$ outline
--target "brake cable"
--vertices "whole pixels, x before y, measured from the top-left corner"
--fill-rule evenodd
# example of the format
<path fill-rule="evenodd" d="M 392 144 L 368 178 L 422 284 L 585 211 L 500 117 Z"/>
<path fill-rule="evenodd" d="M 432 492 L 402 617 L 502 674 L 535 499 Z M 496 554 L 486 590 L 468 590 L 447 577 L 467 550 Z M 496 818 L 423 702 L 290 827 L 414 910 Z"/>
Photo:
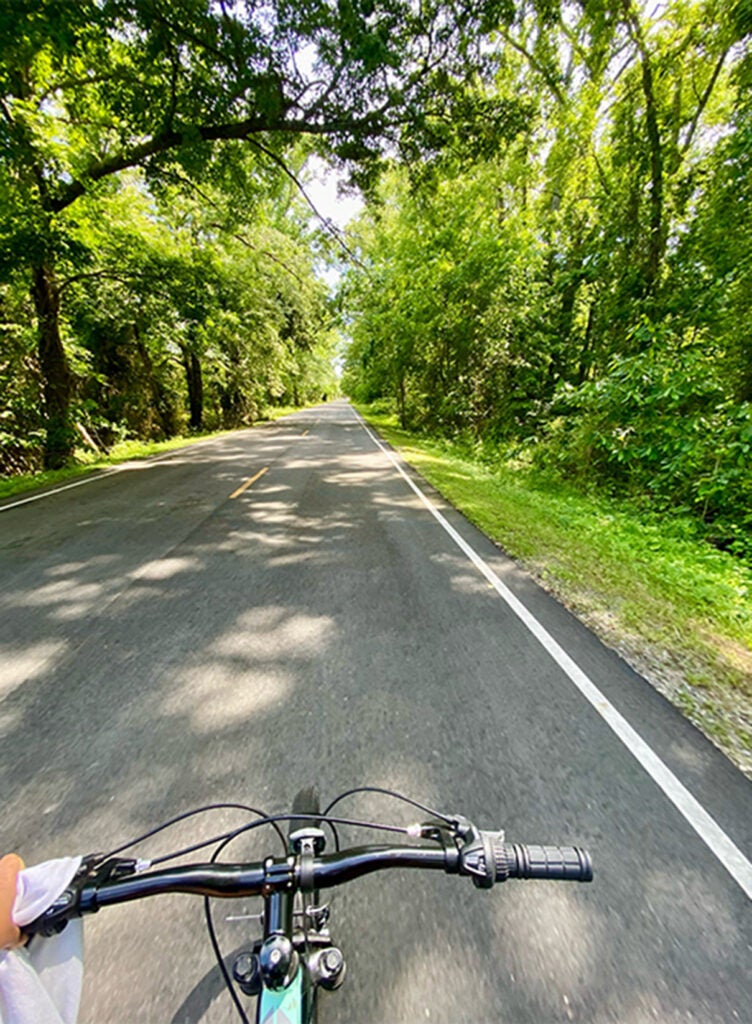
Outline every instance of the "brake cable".
<path fill-rule="evenodd" d="M 137 837 L 116 847 L 107 853 L 97 856 L 92 865 L 99 864 L 192 817 L 215 810 L 226 809 L 242 810 L 258 816 L 253 821 L 203 841 L 151 860 L 150 867 L 187 855 L 205 847 L 217 844 L 210 861 L 214 864 L 223 850 L 233 841 L 246 833 L 266 825 L 273 826 L 286 852 L 286 840 L 277 822 L 296 820 L 309 820 L 328 825 L 332 831 L 337 852 L 340 848 L 336 824 L 373 830 L 413 835 L 413 829 L 370 821 L 330 816 L 329 812 L 336 804 L 347 797 L 363 792 L 371 792 L 386 795 L 422 810 L 432 816 L 451 823 L 447 816 L 397 792 L 378 787 L 358 787 L 341 794 L 331 802 L 323 813 L 315 814 L 287 813 L 268 815 L 262 811 L 244 804 L 225 802 L 207 805 L 179 814 Z M 232 983 L 221 953 L 212 917 L 209 897 L 204 897 L 205 917 L 211 945 L 226 986 L 243 1024 L 250 1023 Z M 304 920 L 304 935 L 307 930 Z"/>
<path fill-rule="evenodd" d="M 215 836 L 172 853 L 152 860 L 151 864 L 156 865 L 194 852 L 198 850 L 235 837 L 267 824 L 284 821 L 297 820 L 319 821 L 328 825 L 337 824 L 374 830 L 410 835 L 414 834 L 407 827 L 386 825 L 381 823 L 355 819 L 327 816 L 323 814 L 310 814 L 286 812 L 265 817 L 246 824 L 237 828 Z"/>
<path fill-rule="evenodd" d="M 285 849 L 286 849 L 286 841 L 282 831 L 273 820 L 269 820 L 269 816 L 263 811 L 240 803 L 222 802 L 202 806 L 182 813 L 162 823 L 139 836 L 124 843 L 105 854 L 97 855 L 96 863 L 103 862 L 132 847 L 138 845 L 146 840 L 191 817 L 216 810 L 229 809 L 242 810 L 255 815 L 260 819 L 272 825 L 275 829 Z M 164 859 L 172 859 L 172 854 L 151 863 L 160 862 Z"/>
<path fill-rule="evenodd" d="M 415 807 L 425 812 L 430 816 L 438 818 L 450 826 L 453 824 L 454 819 L 396 791 L 381 787 L 371 786 L 361 786 L 346 791 L 338 795 L 327 807 L 323 813 L 327 814 L 340 802 L 350 796 L 362 793 L 372 793 L 385 795 Z M 335 848 L 339 853 L 340 847 L 338 834 L 333 827 L 335 842 Z"/>

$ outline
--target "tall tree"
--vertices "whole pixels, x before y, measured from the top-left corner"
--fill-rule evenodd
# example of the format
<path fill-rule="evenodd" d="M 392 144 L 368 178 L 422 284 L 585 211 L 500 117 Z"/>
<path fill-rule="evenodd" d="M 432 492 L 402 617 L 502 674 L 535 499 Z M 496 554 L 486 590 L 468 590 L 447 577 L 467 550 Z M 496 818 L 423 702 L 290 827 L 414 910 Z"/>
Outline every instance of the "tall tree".
<path fill-rule="evenodd" d="M 331 155 L 346 161 L 373 162 L 384 143 L 398 145 L 404 134 L 432 145 L 436 137 L 425 131 L 428 112 L 440 121 L 457 95 L 457 84 L 471 77 L 487 61 L 481 35 L 510 13 L 504 0 L 433 2 L 417 6 L 408 0 L 394 0 L 378 5 L 369 0 L 278 0 L 274 5 L 218 0 L 2 0 L 0 7 L 0 241 L 5 265 L 26 264 L 38 327 L 38 350 L 47 420 L 46 464 L 53 467 L 65 461 L 73 446 L 69 413 L 73 380 L 61 333 L 58 261 L 70 244 L 68 211 L 83 194 L 96 194 L 114 174 L 140 165 L 156 176 L 166 158 L 179 160 L 192 176 L 218 165 L 216 149 L 244 140 L 277 161 L 291 140 L 306 134 L 322 139 Z"/>
<path fill-rule="evenodd" d="M 185 408 L 192 428 L 240 425 L 257 417 L 259 410 L 282 395 L 292 365 L 300 382 L 299 394 L 306 394 L 307 363 L 317 361 L 312 352 L 326 334 L 324 287 L 315 277 L 308 225 L 300 202 L 290 203 L 291 183 L 276 194 L 256 196 L 243 213 L 231 210 L 224 194 L 206 184 L 198 188 L 178 170 L 167 171 L 157 199 L 144 186 L 143 175 L 133 170 L 120 178 L 118 189 L 106 196 L 81 198 L 70 234 L 77 251 L 74 271 L 61 277 L 68 351 L 77 364 L 78 392 L 74 408 L 94 435 L 106 439 L 124 429 L 137 435 L 168 435 L 181 427 Z"/>

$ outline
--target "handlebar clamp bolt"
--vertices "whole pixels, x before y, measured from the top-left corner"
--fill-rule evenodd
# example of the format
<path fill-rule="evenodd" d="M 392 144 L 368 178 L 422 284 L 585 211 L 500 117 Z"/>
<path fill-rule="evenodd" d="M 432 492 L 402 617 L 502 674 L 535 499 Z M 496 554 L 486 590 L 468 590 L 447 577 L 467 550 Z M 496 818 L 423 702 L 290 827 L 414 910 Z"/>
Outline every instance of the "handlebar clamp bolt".
<path fill-rule="evenodd" d="M 327 990 L 335 990 L 341 986 L 345 978 L 346 966 L 342 952 L 336 947 L 329 947 L 314 954 L 314 960 L 309 965 L 314 982 Z"/>
<path fill-rule="evenodd" d="M 337 974 L 342 968 L 344 962 L 342 954 L 340 950 L 334 947 L 330 947 L 329 949 L 325 950 L 322 956 L 323 965 L 328 974 Z"/>

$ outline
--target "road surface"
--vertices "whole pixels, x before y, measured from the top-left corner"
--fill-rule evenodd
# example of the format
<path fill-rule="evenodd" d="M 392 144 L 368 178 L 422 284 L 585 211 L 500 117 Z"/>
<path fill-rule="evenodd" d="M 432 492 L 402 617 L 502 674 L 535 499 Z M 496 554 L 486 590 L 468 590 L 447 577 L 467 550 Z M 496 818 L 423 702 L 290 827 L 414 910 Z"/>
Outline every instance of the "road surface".
<path fill-rule="evenodd" d="M 14 499 L 0 505 L 0 777 L 3 781 L 2 847 L 33 860 L 105 848 L 189 807 L 224 800 L 283 810 L 299 786 L 315 780 L 326 797 L 360 782 L 397 788 L 444 809 L 463 812 L 483 827 L 503 826 L 510 840 L 586 844 L 593 853 L 597 878 L 592 885 L 512 883 L 482 893 L 461 879 L 398 873 L 362 879 L 336 894 L 332 926 L 348 960 L 348 978 L 340 993 L 324 997 L 322 1021 L 374 1023 L 413 1022 L 748 1022 L 752 1020 L 750 901 L 743 890 L 752 840 L 752 785 L 658 694 L 421 481 L 376 443 L 347 402 L 336 402 L 98 477 L 34 500 Z M 236 1020 L 213 965 L 198 899 L 175 896 L 111 910 L 88 920 L 82 1024 Z M 220 811 L 153 841 L 150 851 L 171 849 L 239 823 L 239 812 Z M 408 823 L 414 815 L 371 796 L 349 806 L 353 812 Z M 616 733 L 623 721 L 663 768 L 647 771 L 645 758 Z M 226 949 L 240 944 L 249 924 L 221 921 Z M 239 847 L 238 857 L 275 852 L 273 836 Z M 722 852 L 692 824 L 694 811 L 713 822 Z M 670 799 L 655 777 L 662 770 L 681 787 Z M 589 698 L 573 681 L 573 670 L 598 688 Z M 441 522 L 408 483 L 411 479 L 441 513 Z"/>

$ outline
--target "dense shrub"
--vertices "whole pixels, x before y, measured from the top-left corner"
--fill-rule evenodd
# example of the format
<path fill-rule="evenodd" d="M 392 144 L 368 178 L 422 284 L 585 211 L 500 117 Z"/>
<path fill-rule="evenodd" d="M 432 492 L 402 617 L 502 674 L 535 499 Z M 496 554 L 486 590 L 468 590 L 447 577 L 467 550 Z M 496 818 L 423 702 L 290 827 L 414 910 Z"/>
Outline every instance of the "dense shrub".
<path fill-rule="evenodd" d="M 539 466 L 551 467 L 583 484 L 605 485 L 616 494 L 651 497 L 653 506 L 698 516 L 706 525 L 710 538 L 721 546 L 752 555 L 752 403 L 734 403 L 725 396 L 720 366 L 698 347 L 665 346 L 653 346 L 635 356 L 615 359 L 605 377 L 577 388 L 563 387 L 557 394 L 553 418 L 541 443 L 535 448 L 534 459 Z"/>

